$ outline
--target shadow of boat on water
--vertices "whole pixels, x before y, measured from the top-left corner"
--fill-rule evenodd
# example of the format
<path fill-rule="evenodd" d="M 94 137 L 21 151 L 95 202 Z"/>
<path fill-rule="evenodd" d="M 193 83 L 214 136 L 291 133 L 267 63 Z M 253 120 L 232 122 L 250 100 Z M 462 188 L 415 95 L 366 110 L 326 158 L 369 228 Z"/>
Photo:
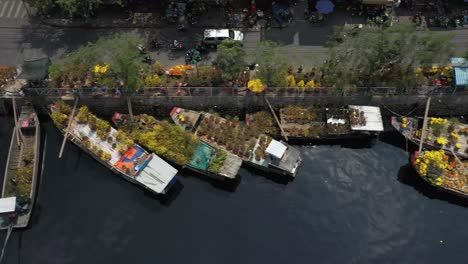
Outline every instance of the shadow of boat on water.
<path fill-rule="evenodd" d="M 385 143 L 396 147 L 405 150 L 412 151 L 417 149 L 417 146 L 412 142 L 408 140 L 409 141 L 406 140 L 404 136 L 397 131 L 393 129 L 394 130 L 384 132 L 379 135 L 379 140 Z"/>
<path fill-rule="evenodd" d="M 466 207 L 468 208 L 468 199 L 461 197 L 451 193 L 446 192 L 433 186 L 428 183 L 417 174 L 409 163 L 399 168 L 398 175 L 398 180 L 402 183 L 412 187 L 420 193 L 430 199 L 435 199 L 443 201 L 456 205 Z"/>
<path fill-rule="evenodd" d="M 198 172 L 186 168 L 184 169 L 183 170 L 183 174 L 182 178 L 192 177 L 210 184 L 214 187 L 221 190 L 231 192 L 235 192 L 240 184 L 242 180 L 241 174 L 240 176 L 239 173 L 235 179 L 227 179 L 227 178 L 222 180 L 216 179 L 214 179 L 208 176 Z"/>

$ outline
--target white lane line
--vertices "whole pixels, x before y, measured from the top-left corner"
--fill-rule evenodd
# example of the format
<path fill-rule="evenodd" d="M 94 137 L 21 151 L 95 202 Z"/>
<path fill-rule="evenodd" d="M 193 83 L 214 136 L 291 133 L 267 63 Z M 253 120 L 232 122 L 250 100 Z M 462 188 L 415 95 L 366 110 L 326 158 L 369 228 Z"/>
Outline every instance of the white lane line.
<path fill-rule="evenodd" d="M 2 10 L 0 14 L 0 17 L 3 17 L 5 11 L 7 7 L 10 2 L 6 1 L 7 2 L 4 2 Z"/>
<path fill-rule="evenodd" d="M 19 13 L 22 9 L 22 2 L 18 2 L 18 5 L 15 13 L 14 18 L 17 18 Z"/>
<path fill-rule="evenodd" d="M 7 18 L 9 18 L 15 5 L 15 2 L 11 2 L 12 4 L 6 17 Z"/>
<path fill-rule="evenodd" d="M 27 11 L 25 8 L 23 9 L 22 10 L 20 18 L 24 18 L 28 16 Z"/>

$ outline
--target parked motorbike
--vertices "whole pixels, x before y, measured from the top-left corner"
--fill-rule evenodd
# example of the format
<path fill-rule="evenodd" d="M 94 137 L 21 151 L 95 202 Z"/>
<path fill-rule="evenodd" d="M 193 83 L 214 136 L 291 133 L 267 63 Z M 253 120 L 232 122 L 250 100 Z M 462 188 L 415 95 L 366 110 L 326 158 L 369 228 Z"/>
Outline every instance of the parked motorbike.
<path fill-rule="evenodd" d="M 317 24 L 323 22 L 325 20 L 325 16 L 322 14 L 318 12 L 310 12 L 305 14 L 306 16 L 306 20 L 311 23 L 313 24 Z"/>
<path fill-rule="evenodd" d="M 185 62 L 186 64 L 190 64 L 194 61 L 198 62 L 201 61 L 201 57 L 200 52 L 194 49 L 191 49 L 187 51 L 185 55 Z"/>
<path fill-rule="evenodd" d="M 187 18 L 188 22 L 192 25 L 194 25 L 198 24 L 199 20 L 198 22 L 198 19 L 190 12 L 187 13 Z"/>
<path fill-rule="evenodd" d="M 174 40 L 174 42 L 170 44 L 170 49 L 173 50 L 183 50 L 185 49 L 185 45 L 180 41 Z"/>
<path fill-rule="evenodd" d="M 195 46 L 195 48 L 194 49 L 201 53 L 205 53 L 208 52 L 208 48 L 202 43 L 204 42 L 198 42 Z"/>
<path fill-rule="evenodd" d="M 149 55 L 148 55 L 144 57 L 143 62 L 145 63 L 152 64 L 154 63 L 154 59 Z"/>
<path fill-rule="evenodd" d="M 148 50 L 146 49 L 148 48 L 142 45 L 138 45 L 138 49 L 140 52 L 140 54 L 146 54 Z"/>

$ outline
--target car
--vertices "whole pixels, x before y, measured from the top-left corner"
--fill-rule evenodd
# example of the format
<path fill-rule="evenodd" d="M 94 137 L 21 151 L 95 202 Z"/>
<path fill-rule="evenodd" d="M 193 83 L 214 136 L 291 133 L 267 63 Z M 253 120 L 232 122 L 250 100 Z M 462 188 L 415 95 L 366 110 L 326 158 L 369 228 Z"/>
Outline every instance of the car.
<path fill-rule="evenodd" d="M 203 40 L 203 44 L 204 44 L 212 48 L 216 48 L 218 44 L 220 44 L 223 40 L 228 39 L 230 39 L 238 41 L 243 41 L 244 35 L 241 31 L 234 30 L 230 29 L 207 29 L 204 31 Z"/>

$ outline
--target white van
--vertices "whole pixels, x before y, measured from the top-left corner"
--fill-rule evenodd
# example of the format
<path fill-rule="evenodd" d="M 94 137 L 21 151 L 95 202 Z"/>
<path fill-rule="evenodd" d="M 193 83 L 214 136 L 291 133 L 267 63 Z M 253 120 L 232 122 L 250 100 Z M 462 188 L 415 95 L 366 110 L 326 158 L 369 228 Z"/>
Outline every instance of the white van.
<path fill-rule="evenodd" d="M 212 48 L 216 48 L 216 46 L 226 39 L 230 39 L 238 41 L 243 41 L 244 35 L 242 32 L 236 30 L 228 29 L 207 29 L 204 31 L 203 42 L 204 44 Z"/>

